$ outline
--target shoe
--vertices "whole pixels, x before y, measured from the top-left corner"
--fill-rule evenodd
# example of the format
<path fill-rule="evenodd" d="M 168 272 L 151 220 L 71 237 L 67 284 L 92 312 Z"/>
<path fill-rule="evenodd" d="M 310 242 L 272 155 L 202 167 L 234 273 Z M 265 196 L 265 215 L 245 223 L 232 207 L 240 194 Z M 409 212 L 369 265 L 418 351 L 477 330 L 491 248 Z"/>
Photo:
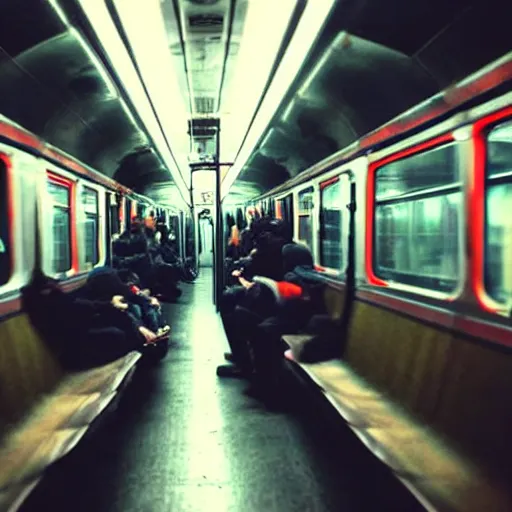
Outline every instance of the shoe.
<path fill-rule="evenodd" d="M 164 335 L 170 332 L 171 329 L 169 325 L 162 326 L 164 327 L 159 328 L 157 333 L 160 335 Z"/>
<path fill-rule="evenodd" d="M 234 363 L 236 360 L 232 353 L 228 352 L 225 352 L 224 355 L 225 360 L 229 362 Z"/>
<path fill-rule="evenodd" d="M 219 365 L 217 368 L 216 373 L 218 377 L 235 378 L 247 378 L 247 373 L 237 366 L 230 364 L 226 364 L 224 365 Z"/>

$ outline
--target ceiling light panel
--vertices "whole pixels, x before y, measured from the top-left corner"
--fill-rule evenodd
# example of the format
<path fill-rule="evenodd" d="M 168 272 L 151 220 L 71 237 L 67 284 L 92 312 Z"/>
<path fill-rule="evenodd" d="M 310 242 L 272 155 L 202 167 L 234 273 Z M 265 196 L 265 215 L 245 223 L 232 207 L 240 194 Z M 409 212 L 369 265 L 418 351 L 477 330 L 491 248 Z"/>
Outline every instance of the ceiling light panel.
<path fill-rule="evenodd" d="M 236 157 L 268 81 L 297 3 L 296 0 L 246 0 L 236 4 L 241 13 L 234 16 L 243 18 L 243 30 L 238 39 L 238 53 L 230 56 L 229 78 L 222 95 L 223 99 L 220 112 L 222 123 L 222 144 L 223 158 L 231 162 Z"/>
<path fill-rule="evenodd" d="M 254 150 L 256 146 L 295 79 L 299 73 L 322 30 L 335 4 L 335 0 L 310 0 L 307 4 L 274 77 L 255 118 L 230 170 L 222 184 L 222 198 L 226 195 Z M 267 15 L 264 19 L 265 33 L 271 33 L 272 29 L 268 25 L 274 17 L 277 5 L 270 0 L 264 2 L 268 7 Z M 229 136 L 228 140 L 222 139 L 222 147 L 236 148 L 234 141 L 235 133 L 226 133 L 226 123 L 223 122 L 223 137 Z M 237 106 L 235 104 L 230 111 L 230 118 Z M 240 51 L 239 59 L 245 61 Z M 230 157 L 223 153 L 222 159 Z M 240 88 L 233 86 L 234 92 Z M 229 121 L 230 126 L 237 125 Z M 266 38 L 261 39 L 266 42 Z"/>
<path fill-rule="evenodd" d="M 214 2 L 180 2 L 180 16 L 183 35 L 188 76 L 189 91 L 192 99 L 193 117 L 216 115 L 218 113 L 220 93 L 231 14 L 231 0 L 218 0 Z"/>
<path fill-rule="evenodd" d="M 144 4 L 143 15 L 141 15 L 141 4 L 122 0 L 115 0 L 115 5 L 135 56 L 136 61 L 167 140 L 170 145 L 184 180 L 188 183 L 190 179 L 190 172 L 186 158 L 190 150 L 190 142 L 187 132 L 188 122 L 190 115 L 178 82 L 176 68 L 168 46 L 168 41 L 164 19 L 160 7 L 160 0 L 145 0 Z"/>
<path fill-rule="evenodd" d="M 167 169 L 171 172 L 174 180 L 178 186 L 184 200 L 188 201 L 189 188 L 176 161 L 168 148 L 167 144 L 133 64 L 113 22 L 104 0 L 79 0 L 83 10 L 89 20 L 94 31 L 110 60 L 119 78 L 128 94 L 159 152 Z M 140 20 L 145 17 L 141 15 L 140 5 L 138 3 Z M 188 166 L 183 171 L 186 177 Z M 144 14 L 148 5 L 144 3 Z"/>

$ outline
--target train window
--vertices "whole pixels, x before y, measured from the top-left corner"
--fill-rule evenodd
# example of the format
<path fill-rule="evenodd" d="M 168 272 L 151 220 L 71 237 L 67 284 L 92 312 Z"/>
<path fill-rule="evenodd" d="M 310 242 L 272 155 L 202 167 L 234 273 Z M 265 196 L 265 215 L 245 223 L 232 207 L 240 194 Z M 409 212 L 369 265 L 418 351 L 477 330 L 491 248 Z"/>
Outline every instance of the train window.
<path fill-rule="evenodd" d="M 460 272 L 459 250 L 460 246 L 459 226 L 462 201 L 461 184 L 459 180 L 457 150 L 455 144 L 448 144 L 385 164 L 376 171 L 375 252 L 374 273 L 382 279 L 444 292 L 451 292 L 456 288 Z"/>
<path fill-rule="evenodd" d="M 512 303 L 512 216 L 508 213 L 508 209 L 512 203 L 512 120 L 496 127 L 488 134 L 487 141 L 486 215 L 485 283 L 488 294 L 497 301 L 504 304 Z"/>
<path fill-rule="evenodd" d="M 82 193 L 82 205 L 85 216 L 85 261 L 86 265 L 95 266 L 99 261 L 99 227 L 98 192 L 85 186 Z"/>
<path fill-rule="evenodd" d="M 299 241 L 304 243 L 311 249 L 313 246 L 313 194 L 314 190 L 312 186 L 299 192 L 298 197 L 298 237 Z"/>
<path fill-rule="evenodd" d="M 9 242 L 9 212 L 8 210 L 9 200 L 8 193 L 9 195 L 8 184 L 7 167 L 4 161 L 0 157 L 0 286 L 8 282 L 11 272 L 11 262 Z"/>
<path fill-rule="evenodd" d="M 48 189 L 52 202 L 52 216 L 53 252 L 52 269 L 54 273 L 62 273 L 71 269 L 71 204 L 70 185 L 55 181 L 50 178 L 48 182 Z"/>
<path fill-rule="evenodd" d="M 321 231 L 320 244 L 320 265 L 337 270 L 341 270 L 342 264 L 343 250 L 341 242 L 342 222 L 342 189 L 340 179 L 336 179 L 320 185 L 320 227 Z"/>
<path fill-rule="evenodd" d="M 110 228 L 111 236 L 114 235 L 119 234 L 120 230 L 119 213 L 119 206 L 115 194 L 111 193 L 109 195 L 109 200 L 108 204 L 109 206 L 110 224 Z"/>

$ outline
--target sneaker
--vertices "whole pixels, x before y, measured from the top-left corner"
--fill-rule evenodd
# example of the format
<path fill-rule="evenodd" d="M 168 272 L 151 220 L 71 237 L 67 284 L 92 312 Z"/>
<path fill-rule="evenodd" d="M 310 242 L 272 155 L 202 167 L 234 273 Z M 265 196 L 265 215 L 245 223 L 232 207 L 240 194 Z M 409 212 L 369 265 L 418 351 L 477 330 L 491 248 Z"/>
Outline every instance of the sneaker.
<path fill-rule="evenodd" d="M 243 378 L 247 377 L 247 373 L 237 366 L 230 364 L 226 364 L 224 365 L 219 365 L 217 368 L 216 373 L 218 377 L 237 378 Z"/>
<path fill-rule="evenodd" d="M 236 359 L 234 358 L 233 354 L 229 352 L 225 352 L 224 355 L 225 360 L 229 362 L 234 363 Z"/>
<path fill-rule="evenodd" d="M 162 326 L 164 327 L 159 328 L 158 332 L 162 335 L 169 333 L 171 329 L 169 325 Z"/>

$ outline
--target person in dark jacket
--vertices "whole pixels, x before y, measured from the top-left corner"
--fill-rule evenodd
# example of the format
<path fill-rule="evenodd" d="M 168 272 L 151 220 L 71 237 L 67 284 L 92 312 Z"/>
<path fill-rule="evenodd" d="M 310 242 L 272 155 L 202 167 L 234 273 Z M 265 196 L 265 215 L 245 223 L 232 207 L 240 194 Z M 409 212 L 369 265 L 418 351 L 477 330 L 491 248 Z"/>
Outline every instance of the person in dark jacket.
<path fill-rule="evenodd" d="M 65 293 L 58 287 L 58 282 L 40 274 L 35 276 L 30 284 L 23 289 L 23 298 L 24 306 L 32 323 L 54 352 L 65 369 L 74 370 L 89 368 L 105 364 L 119 358 L 133 350 L 142 351 L 147 340 L 131 316 L 126 314 L 127 305 L 120 300 L 112 298 L 110 301 L 92 300 L 88 298 Z"/>
<path fill-rule="evenodd" d="M 225 358 L 233 364 L 229 365 L 220 365 L 217 369 L 217 375 L 222 376 L 244 377 L 255 369 L 246 344 L 250 336 L 247 334 L 267 319 L 275 319 L 269 324 L 276 328 L 286 329 L 288 324 L 296 317 L 295 322 L 307 321 L 308 305 L 309 297 L 303 293 L 304 289 L 302 281 L 291 272 L 299 267 L 312 269 L 312 257 L 310 251 L 306 247 L 293 244 L 286 244 L 282 249 L 284 266 L 281 270 L 281 276 L 285 272 L 289 282 L 274 280 L 266 276 L 254 276 L 251 280 L 247 280 L 242 274 L 238 276 L 243 291 L 239 297 L 232 295 L 224 295 L 223 299 L 232 301 L 226 308 L 226 303 L 221 304 L 224 326 L 231 352 L 225 354 Z"/>
<path fill-rule="evenodd" d="M 225 358 L 229 361 L 240 360 L 245 356 L 239 353 L 238 335 L 231 319 L 237 306 L 251 312 L 252 295 L 247 294 L 248 289 L 239 279 L 251 280 L 256 275 L 276 280 L 283 280 L 284 271 L 282 255 L 282 248 L 289 241 L 283 236 L 284 226 L 283 221 L 275 221 L 269 218 L 263 218 L 252 222 L 251 226 L 256 246 L 249 257 L 239 261 L 239 265 L 232 271 L 232 276 L 239 280 L 239 284 L 227 288 L 222 295 L 219 307 L 228 342 L 230 346 L 231 352 L 225 354 Z M 237 372 L 228 366 L 219 367 L 220 372 Z M 238 316 L 241 314 L 239 310 Z"/>

